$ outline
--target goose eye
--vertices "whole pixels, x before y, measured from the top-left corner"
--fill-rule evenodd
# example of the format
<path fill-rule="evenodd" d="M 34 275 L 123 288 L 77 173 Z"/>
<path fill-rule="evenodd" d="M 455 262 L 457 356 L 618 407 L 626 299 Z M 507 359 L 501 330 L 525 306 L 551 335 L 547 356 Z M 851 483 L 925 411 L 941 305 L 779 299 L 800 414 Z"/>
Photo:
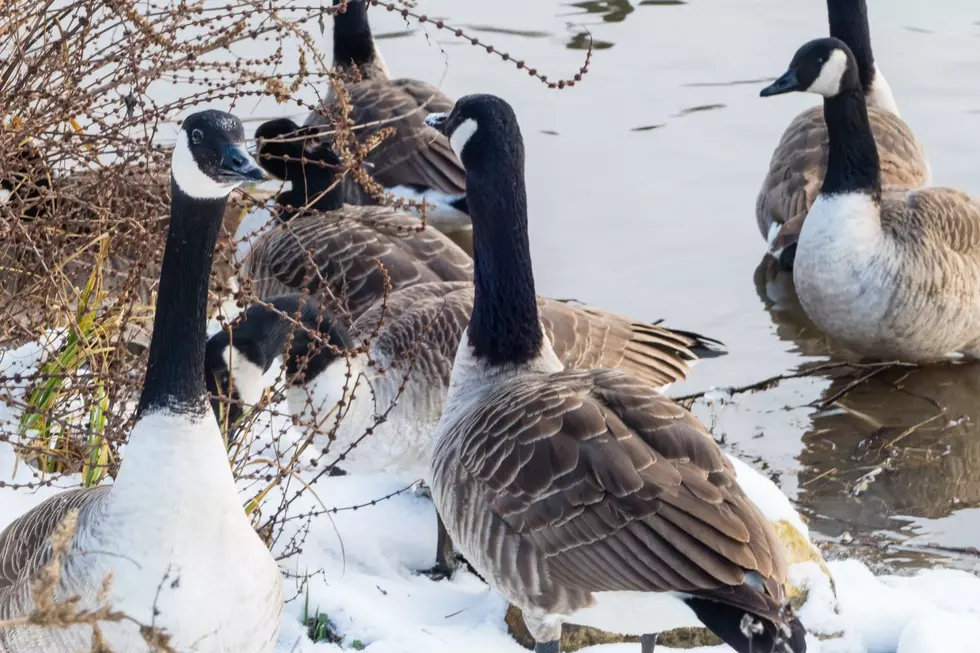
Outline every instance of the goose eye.
<path fill-rule="evenodd" d="M 203 132 L 199 129 L 194 129 L 191 134 L 192 142 L 195 144 L 200 144 L 203 140 Z"/>

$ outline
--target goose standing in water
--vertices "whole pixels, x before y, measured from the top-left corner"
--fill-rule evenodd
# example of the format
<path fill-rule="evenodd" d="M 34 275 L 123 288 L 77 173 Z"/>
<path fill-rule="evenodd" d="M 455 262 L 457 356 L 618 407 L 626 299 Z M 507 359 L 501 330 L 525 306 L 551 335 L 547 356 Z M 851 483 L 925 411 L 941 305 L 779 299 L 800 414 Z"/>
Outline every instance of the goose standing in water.
<path fill-rule="evenodd" d="M 465 172 L 445 137 L 425 124 L 424 119 L 431 112 L 449 111 L 454 102 L 433 85 L 411 78 L 392 79 L 374 40 L 368 19 L 368 0 L 347 0 L 346 12 L 333 16 L 333 65 L 345 72 L 349 79 L 345 87 L 352 103 L 350 117 L 357 125 L 374 124 L 356 134 L 363 139 L 385 127 L 393 127 L 396 133 L 369 154 L 366 160 L 372 177 L 396 196 L 429 202 L 437 208 L 428 212 L 429 223 L 447 234 L 470 229 L 465 193 Z M 345 201 L 352 204 L 374 204 L 375 200 L 368 196 L 352 179 L 344 183 Z M 331 122 L 320 112 L 312 112 L 306 124 L 329 126 Z M 328 108 L 337 101 L 331 88 L 325 103 Z M 343 0 L 333 0 L 334 6 L 340 5 Z"/>
<path fill-rule="evenodd" d="M 792 269 L 797 241 L 804 218 L 815 200 L 826 171 L 829 152 L 829 138 L 822 107 L 814 107 L 798 115 L 785 131 L 771 159 L 769 170 L 757 200 L 756 215 L 760 231 L 769 244 L 769 251 L 779 262 L 781 269 Z M 923 149 L 907 125 L 899 116 L 898 108 L 889 86 L 875 63 L 872 50 L 866 0 L 827 0 L 831 36 L 841 39 L 850 47 L 856 58 L 860 80 L 880 157 L 883 185 L 905 189 L 925 186 L 931 184 L 931 171 Z"/>
<path fill-rule="evenodd" d="M 557 653 L 563 621 L 629 634 L 653 633 L 680 626 L 706 626 L 740 653 L 800 653 L 805 650 L 804 630 L 783 599 L 787 556 L 770 524 L 737 484 L 735 470 L 696 418 L 635 376 L 617 369 L 565 370 L 541 327 L 528 244 L 523 140 L 512 108 L 496 96 L 478 95 L 461 98 L 448 116 L 431 115 L 428 120 L 448 135 L 467 172 L 467 200 L 474 228 L 475 294 L 472 314 L 454 361 L 446 409 L 438 427 L 431 470 L 432 493 L 440 515 L 462 554 L 484 578 L 522 611 L 538 653 Z M 645 635 L 643 652 L 653 651 L 654 637 Z"/>
<path fill-rule="evenodd" d="M 259 141 L 259 162 L 272 174 L 291 183 L 293 187 L 276 198 L 284 225 L 261 235 L 245 260 L 243 272 L 251 278 L 256 296 L 266 298 L 299 291 L 322 293 L 332 298 L 336 310 L 351 314 L 348 324 L 383 296 L 387 285 L 393 290 L 424 282 L 472 280 L 472 258 L 445 236 L 431 226 L 421 227 L 416 217 L 381 206 L 354 206 L 344 203 L 342 187 L 335 183 L 340 160 L 327 144 L 314 144 L 300 138 L 306 133 L 287 118 L 262 124 L 255 134 Z"/>
<path fill-rule="evenodd" d="M 113 485 L 62 492 L 15 520 L 0 536 L 0 620 L 27 616 L 34 607 L 30 589 L 35 574 L 50 558 L 50 535 L 70 510 L 79 510 L 77 528 L 63 566 L 55 598 L 80 597 L 80 609 L 97 608 L 107 575 L 113 581 L 105 603 L 146 624 L 152 623 L 170 634 L 173 648 L 208 653 L 261 653 L 271 650 L 279 628 L 284 596 L 278 566 L 243 511 L 220 432 L 208 404 L 204 380 L 208 287 L 213 255 L 228 195 L 243 182 L 262 179 L 263 174 L 245 150 L 242 124 L 235 116 L 217 111 L 204 111 L 185 118 L 172 159 L 172 206 L 147 369 L 134 426 L 117 476 Z M 83 625 L 60 630 L 32 626 L 0 629 L 0 648 L 6 653 L 72 653 L 90 648 L 91 628 Z M 117 653 L 142 653 L 148 649 L 136 625 L 124 622 L 103 624 L 108 646 Z"/>
<path fill-rule="evenodd" d="M 904 191 L 883 190 L 881 164 L 863 93 L 857 60 L 846 44 L 835 38 L 813 40 L 798 50 L 785 74 L 760 93 L 764 96 L 800 91 L 824 96 L 824 112 L 830 139 L 827 175 L 803 226 L 797 248 L 794 281 L 801 305 L 817 327 L 847 347 L 867 356 L 925 363 L 957 353 L 980 359 L 980 204 L 957 190 L 935 187 Z"/>

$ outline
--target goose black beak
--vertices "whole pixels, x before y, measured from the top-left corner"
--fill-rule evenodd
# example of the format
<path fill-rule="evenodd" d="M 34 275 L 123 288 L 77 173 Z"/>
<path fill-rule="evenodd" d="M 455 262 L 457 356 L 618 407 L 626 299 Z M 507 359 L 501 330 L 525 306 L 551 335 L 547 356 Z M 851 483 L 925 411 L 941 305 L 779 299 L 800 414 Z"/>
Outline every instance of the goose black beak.
<path fill-rule="evenodd" d="M 441 133 L 445 135 L 445 127 L 447 123 L 449 114 L 444 112 L 442 113 L 432 113 L 427 116 L 425 120 L 426 124 L 427 124 Z"/>
<path fill-rule="evenodd" d="M 226 144 L 223 149 L 219 173 L 224 181 L 235 182 L 257 182 L 267 179 L 267 175 L 258 165 L 243 144 Z"/>
<path fill-rule="evenodd" d="M 788 69 L 785 73 L 769 86 L 760 91 L 760 97 L 766 97 L 773 96 L 801 90 L 795 69 Z"/>

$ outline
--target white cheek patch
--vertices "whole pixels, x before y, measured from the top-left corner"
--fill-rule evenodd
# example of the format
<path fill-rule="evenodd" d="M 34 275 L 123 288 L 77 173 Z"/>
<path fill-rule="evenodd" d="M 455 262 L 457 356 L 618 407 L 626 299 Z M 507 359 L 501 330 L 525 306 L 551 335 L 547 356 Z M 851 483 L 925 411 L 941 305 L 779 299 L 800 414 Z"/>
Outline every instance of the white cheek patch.
<path fill-rule="evenodd" d="M 264 370 L 251 361 L 239 350 L 233 346 L 225 347 L 222 357 L 230 371 L 231 383 L 238 392 L 240 398 L 243 403 L 250 406 L 257 404 L 261 398 L 264 387 L 263 382 Z"/>
<path fill-rule="evenodd" d="M 8 204 L 10 200 L 12 194 L 10 190 L 6 189 L 0 189 L 0 206 Z"/>
<path fill-rule="evenodd" d="M 239 183 L 221 183 L 211 178 L 201 171 L 190 150 L 189 137 L 185 130 L 181 129 L 173 152 L 171 168 L 173 176 L 179 188 L 190 197 L 201 199 L 216 199 L 228 196 Z"/>
<path fill-rule="evenodd" d="M 848 62 L 847 54 L 842 50 L 836 48 L 831 54 L 829 59 L 823 64 L 820 74 L 807 91 L 819 94 L 825 97 L 834 97 L 839 93 L 841 81 L 845 73 Z"/>
<path fill-rule="evenodd" d="M 453 132 L 450 138 L 450 144 L 453 150 L 460 159 L 462 159 L 462 152 L 465 146 L 472 136 L 476 133 L 478 126 L 476 121 L 472 119 L 466 119 L 463 123 L 458 126 Z"/>

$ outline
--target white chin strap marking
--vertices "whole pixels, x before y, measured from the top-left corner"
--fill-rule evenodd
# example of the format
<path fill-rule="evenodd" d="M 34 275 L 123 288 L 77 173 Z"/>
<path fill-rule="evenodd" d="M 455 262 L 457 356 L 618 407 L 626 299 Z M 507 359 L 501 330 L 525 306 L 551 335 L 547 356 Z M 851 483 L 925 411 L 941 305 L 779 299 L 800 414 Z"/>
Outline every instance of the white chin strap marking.
<path fill-rule="evenodd" d="M 173 153 L 171 169 L 174 179 L 181 190 L 189 196 L 198 199 L 216 199 L 228 196 L 239 183 L 222 183 L 213 179 L 201 171 L 191 152 L 188 133 L 182 129 L 178 135 L 176 145 Z"/>

